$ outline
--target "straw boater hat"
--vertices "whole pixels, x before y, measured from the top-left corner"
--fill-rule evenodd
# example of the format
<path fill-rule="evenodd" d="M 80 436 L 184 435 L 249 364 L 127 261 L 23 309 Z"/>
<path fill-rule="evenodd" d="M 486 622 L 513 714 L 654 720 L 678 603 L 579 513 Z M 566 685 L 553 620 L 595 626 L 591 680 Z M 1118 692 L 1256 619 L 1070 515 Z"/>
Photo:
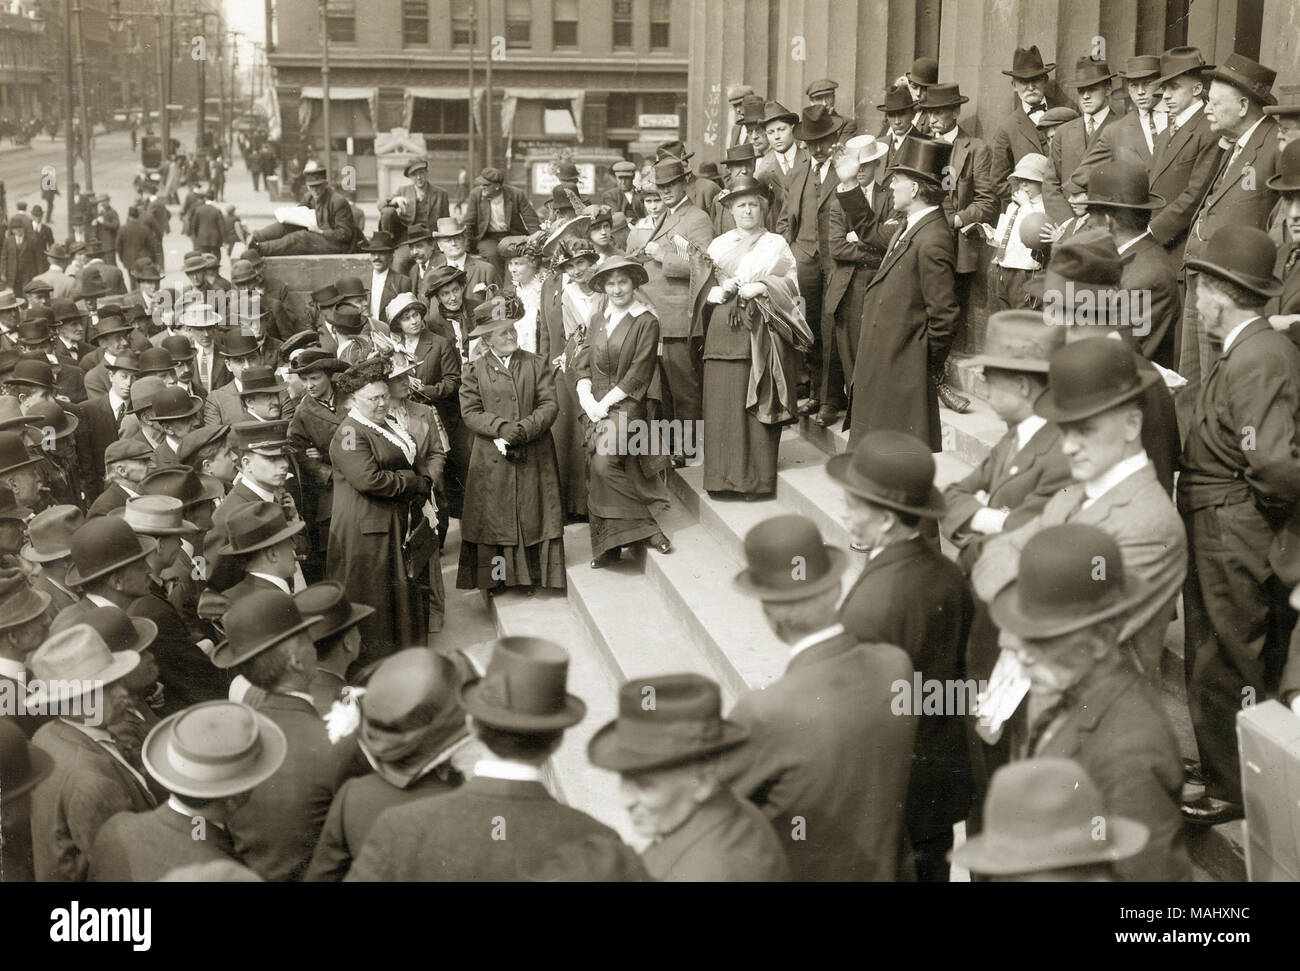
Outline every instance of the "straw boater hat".
<path fill-rule="evenodd" d="M 141 757 L 146 769 L 163 788 L 183 798 L 219 799 L 249 791 L 274 775 L 286 759 L 287 741 L 284 732 L 274 721 L 245 705 L 227 700 L 214 700 L 197 704 L 160 721 L 147 736 L 141 751 Z"/>

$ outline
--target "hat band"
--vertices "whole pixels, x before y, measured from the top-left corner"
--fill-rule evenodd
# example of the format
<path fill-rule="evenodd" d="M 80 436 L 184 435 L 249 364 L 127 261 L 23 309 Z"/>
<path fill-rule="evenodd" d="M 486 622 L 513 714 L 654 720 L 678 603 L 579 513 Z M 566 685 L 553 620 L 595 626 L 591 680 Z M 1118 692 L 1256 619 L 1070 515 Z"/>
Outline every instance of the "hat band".
<path fill-rule="evenodd" d="M 751 565 L 749 569 L 749 576 L 754 586 L 774 591 L 794 590 L 801 587 L 805 588 L 823 578 L 830 570 L 830 564 L 824 548 L 818 548 L 811 557 L 800 555 L 792 558 L 792 562 L 787 566 L 769 570 L 757 570 Z"/>
<path fill-rule="evenodd" d="M 1023 588 L 1017 591 L 1020 610 L 1025 618 L 1032 621 L 1048 622 L 1089 617 L 1113 607 L 1123 599 L 1123 591 L 1117 586 L 1110 586 L 1101 597 L 1086 601 L 1072 601 L 1067 604 L 1049 603 L 1025 600 Z M 1017 584 L 1018 588 L 1023 584 Z"/>
<path fill-rule="evenodd" d="M 137 513 L 133 515 L 129 508 L 124 518 L 127 524 L 136 530 L 147 531 L 156 528 L 171 529 L 180 527 L 181 520 L 178 515 L 174 520 L 170 517 L 154 516 Z"/>
<path fill-rule="evenodd" d="M 693 744 L 709 743 L 721 740 L 723 734 L 721 717 L 712 717 L 706 720 L 677 720 L 661 722 L 645 719 L 620 717 L 616 724 L 616 736 L 621 747 L 638 754 L 647 755 L 658 755 L 675 753 Z"/>
<path fill-rule="evenodd" d="M 287 523 L 285 524 L 270 521 L 261 524 L 243 533 L 232 535 L 230 545 L 231 551 L 237 554 L 264 542 L 287 527 Z"/>
<path fill-rule="evenodd" d="M 566 698 L 562 683 L 558 685 L 559 689 L 558 695 L 554 693 L 530 691 L 512 692 L 510 678 L 503 673 L 485 675 L 481 682 L 480 697 L 484 703 L 493 708 L 518 714 L 536 716 L 547 716 L 557 714 L 564 710 Z"/>
<path fill-rule="evenodd" d="M 923 495 L 915 495 L 904 489 L 887 487 L 880 484 L 850 467 L 850 476 L 853 485 L 862 490 L 882 500 L 904 506 L 919 507 L 925 506 L 929 498 L 929 484 Z"/>
<path fill-rule="evenodd" d="M 261 754 L 260 736 L 255 733 L 247 748 L 235 757 L 210 760 L 188 755 L 178 746 L 173 733 L 167 744 L 166 753 L 169 767 L 189 779 L 200 782 L 220 782 L 239 777 L 256 764 Z"/>

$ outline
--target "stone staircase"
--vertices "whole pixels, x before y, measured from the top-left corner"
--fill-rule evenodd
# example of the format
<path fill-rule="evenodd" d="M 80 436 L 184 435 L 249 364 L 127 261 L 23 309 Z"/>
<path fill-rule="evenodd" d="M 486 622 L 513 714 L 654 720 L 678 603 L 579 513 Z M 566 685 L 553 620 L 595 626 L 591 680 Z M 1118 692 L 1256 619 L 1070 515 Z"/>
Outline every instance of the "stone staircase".
<path fill-rule="evenodd" d="M 486 601 L 481 594 L 454 591 L 456 552 L 453 535 L 443 561 L 455 642 L 435 634 L 435 647 L 462 647 L 497 633 L 542 635 L 565 645 L 571 652 L 570 688 L 588 704 L 588 717 L 572 731 L 553 761 L 551 783 L 561 798 L 610 824 L 635 844 L 617 793 L 617 778 L 588 764 L 585 747 L 592 733 L 615 714 L 618 684 L 638 675 L 694 670 L 720 683 L 726 709 L 746 687 L 761 687 L 777 679 L 786 666 L 789 649 L 770 632 L 757 603 L 732 590 L 732 578 L 742 567 L 744 534 L 760 520 L 791 511 L 814 519 L 828 542 L 847 548 L 841 489 L 823 471 L 826 458 L 847 448 L 847 434 L 803 421 L 782 433 L 776 499 L 752 503 L 718 500 L 704 492 L 702 466 L 669 471 L 670 509 L 658 519 L 675 548 L 667 557 L 651 551 L 628 552 L 616 567 L 592 571 L 588 527 L 576 524 L 565 529 L 568 594 L 510 592 Z M 982 398 L 983 383 L 978 371 L 959 364 L 954 370 L 962 388 L 972 396 L 972 410 L 963 416 L 942 409 L 944 451 L 935 456 L 940 489 L 966 475 L 1006 430 Z M 1240 822 L 1188 835 L 1200 879 L 1245 880 Z M 1180 621 L 1171 625 L 1164 666 L 1165 704 L 1186 755 L 1196 754 L 1185 702 Z M 857 571 L 852 567 L 844 582 L 846 591 Z"/>

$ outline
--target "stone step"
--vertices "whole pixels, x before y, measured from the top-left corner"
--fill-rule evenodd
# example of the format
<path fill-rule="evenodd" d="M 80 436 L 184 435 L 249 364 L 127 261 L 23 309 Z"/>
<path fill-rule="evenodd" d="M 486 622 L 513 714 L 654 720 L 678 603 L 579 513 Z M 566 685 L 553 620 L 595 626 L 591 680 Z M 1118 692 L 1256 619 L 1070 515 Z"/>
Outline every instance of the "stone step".
<path fill-rule="evenodd" d="M 972 467 L 980 463 L 1006 431 L 1006 426 L 982 397 L 971 395 L 971 411 L 961 415 L 944 408 L 940 408 L 942 454 L 950 454 Z M 848 433 L 840 430 L 838 422 L 831 428 L 822 427 L 802 417 L 799 423 L 799 435 L 829 455 L 845 451 L 848 446 Z"/>

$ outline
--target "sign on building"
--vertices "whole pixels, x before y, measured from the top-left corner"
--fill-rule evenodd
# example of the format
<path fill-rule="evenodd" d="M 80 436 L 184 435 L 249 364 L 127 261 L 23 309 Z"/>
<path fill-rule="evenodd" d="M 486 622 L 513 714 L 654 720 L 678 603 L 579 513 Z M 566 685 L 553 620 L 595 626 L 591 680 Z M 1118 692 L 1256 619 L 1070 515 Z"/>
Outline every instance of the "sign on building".
<path fill-rule="evenodd" d="M 536 195 L 550 196 L 558 180 L 551 168 L 550 161 L 532 164 L 531 192 Z M 590 162 L 577 162 L 576 166 L 579 172 L 579 195 L 590 196 L 595 193 L 595 164 Z"/>
<path fill-rule="evenodd" d="M 638 128 L 670 128 L 675 129 L 679 127 L 679 116 L 675 114 L 639 114 L 638 119 Z"/>

